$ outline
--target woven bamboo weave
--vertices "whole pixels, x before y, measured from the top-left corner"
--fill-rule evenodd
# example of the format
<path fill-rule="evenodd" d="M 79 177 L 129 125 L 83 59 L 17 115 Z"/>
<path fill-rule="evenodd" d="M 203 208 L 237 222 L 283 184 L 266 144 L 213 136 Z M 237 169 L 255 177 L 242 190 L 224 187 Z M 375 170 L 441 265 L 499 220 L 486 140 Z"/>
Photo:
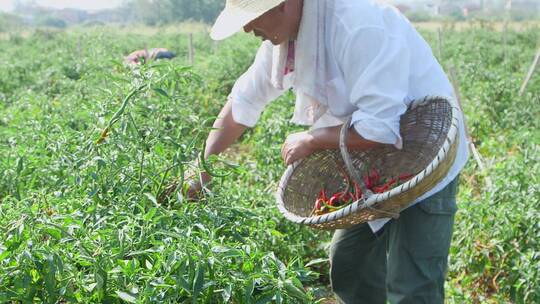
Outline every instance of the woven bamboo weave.
<path fill-rule="evenodd" d="M 278 208 L 287 219 L 296 223 L 308 225 L 315 228 L 332 230 L 347 228 L 357 224 L 380 218 L 395 217 L 422 195 L 429 191 L 445 177 L 455 160 L 458 144 L 458 118 L 459 110 L 454 100 L 446 97 L 430 96 L 411 103 L 410 107 L 400 120 L 400 132 L 403 142 L 403 150 L 389 146 L 368 150 L 323 150 L 295 163 L 287 168 L 281 179 L 276 195 Z M 344 176 L 355 179 L 348 172 L 355 170 L 361 177 L 372 168 L 376 168 L 382 177 L 390 179 L 406 172 L 414 175 L 410 180 L 384 193 L 376 194 L 355 202 L 339 210 L 319 216 L 312 216 L 313 206 L 320 190 L 324 189 L 329 193 L 335 193 L 344 189 L 346 182 Z M 353 167 L 347 167 L 342 156 L 349 157 Z M 343 143 L 344 137 L 339 140 Z"/>

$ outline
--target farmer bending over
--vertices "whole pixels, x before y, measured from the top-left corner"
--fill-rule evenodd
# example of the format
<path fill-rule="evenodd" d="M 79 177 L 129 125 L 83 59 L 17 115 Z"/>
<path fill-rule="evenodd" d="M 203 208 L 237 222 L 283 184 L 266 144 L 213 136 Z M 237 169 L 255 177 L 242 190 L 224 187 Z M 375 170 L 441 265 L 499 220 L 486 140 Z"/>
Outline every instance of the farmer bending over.
<path fill-rule="evenodd" d="M 173 59 L 176 55 L 172 52 L 164 48 L 154 48 L 149 51 L 147 49 L 134 51 L 124 58 L 124 62 L 128 64 L 135 65 L 148 62 L 148 60 L 167 59 Z"/>
<path fill-rule="evenodd" d="M 400 120 L 411 101 L 430 95 L 453 96 L 453 90 L 442 68 L 434 57 L 430 48 L 405 17 L 394 8 L 380 5 L 368 0 L 227 0 L 226 7 L 217 20 L 211 32 L 212 38 L 218 40 L 229 37 L 242 28 L 246 32 L 252 32 L 263 40 L 253 64 L 236 82 L 207 140 L 205 156 L 221 153 L 240 137 L 246 128 L 254 126 L 266 105 L 292 87 L 297 96 L 292 120 L 295 123 L 312 126 L 309 131 L 289 135 L 282 146 L 281 155 L 287 166 L 321 149 L 338 149 L 340 126 L 352 116 L 348 141 L 350 149 L 369 149 L 383 145 L 392 145 L 401 149 Z M 468 158 L 463 124 L 461 121 L 459 146 L 456 159 L 447 176 L 430 191 L 417 200 L 417 204 L 403 211 L 397 220 L 378 220 L 335 232 L 330 252 L 332 289 L 338 299 L 345 303 L 443 303 L 445 275 L 456 207 L 457 176 Z M 210 182 L 210 176 L 203 173 L 200 179 L 203 184 Z M 200 183 L 192 183 L 191 191 L 202 188 Z"/>

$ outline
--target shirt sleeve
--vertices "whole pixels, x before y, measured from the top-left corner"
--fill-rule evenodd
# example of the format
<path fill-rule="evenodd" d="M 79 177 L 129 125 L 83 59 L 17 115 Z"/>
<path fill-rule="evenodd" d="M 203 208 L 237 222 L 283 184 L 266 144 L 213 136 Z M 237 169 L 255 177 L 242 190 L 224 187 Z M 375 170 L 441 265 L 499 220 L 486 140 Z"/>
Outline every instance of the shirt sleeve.
<path fill-rule="evenodd" d="M 234 121 L 248 127 L 253 127 L 259 119 L 262 112 L 267 104 L 281 95 L 286 90 L 281 90 L 274 87 L 271 82 L 272 60 L 272 54 L 273 46 L 269 41 L 263 42 L 257 53 L 255 60 L 248 70 L 236 81 L 228 98 L 232 103 L 232 112 Z"/>
<path fill-rule="evenodd" d="M 410 52 L 404 37 L 390 36 L 383 28 L 363 28 L 350 31 L 345 37 L 340 45 L 341 49 L 336 53 L 341 55 L 340 64 L 350 95 L 350 102 L 358 108 L 353 112 L 351 126 L 353 126 L 359 135 L 368 140 L 386 144 L 392 144 L 398 148 L 402 149 L 402 139 L 400 135 L 400 117 L 408 109 L 405 100 L 408 93 L 410 62 Z"/>

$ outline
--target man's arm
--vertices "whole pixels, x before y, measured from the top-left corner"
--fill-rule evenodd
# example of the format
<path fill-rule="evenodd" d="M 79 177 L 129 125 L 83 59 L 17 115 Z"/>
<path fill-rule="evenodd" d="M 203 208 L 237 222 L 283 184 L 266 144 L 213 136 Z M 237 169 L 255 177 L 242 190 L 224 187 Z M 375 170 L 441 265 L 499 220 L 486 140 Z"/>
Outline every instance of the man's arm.
<path fill-rule="evenodd" d="M 329 149 L 338 149 L 339 147 L 340 131 L 342 126 L 336 126 L 324 128 L 316 129 L 310 132 L 309 132 L 313 137 L 312 144 L 316 150 Z M 382 145 L 382 144 L 364 139 L 364 138 L 359 135 L 354 128 L 350 128 L 348 133 L 347 140 L 347 147 L 351 150 L 362 150 L 371 149 Z"/>
<path fill-rule="evenodd" d="M 307 132 L 296 133 L 288 136 L 281 150 L 282 157 L 286 164 L 289 165 L 300 159 L 304 158 L 319 150 L 328 149 L 339 149 L 340 131 L 342 126 L 335 126 L 333 127 L 329 127 L 317 129 Z M 350 128 L 348 133 L 347 142 L 347 147 L 351 150 L 360 150 L 376 148 L 383 144 L 364 139 L 364 138 L 359 135 L 354 128 Z"/>
<path fill-rule="evenodd" d="M 210 132 L 206 142 L 205 158 L 207 158 L 213 154 L 219 154 L 224 151 L 238 139 L 243 133 L 247 127 L 234 121 L 232 113 L 232 102 L 228 101 L 222 109 L 218 117 L 213 125 L 214 130 Z"/>
<path fill-rule="evenodd" d="M 210 132 L 206 141 L 206 149 L 204 153 L 205 159 L 212 155 L 217 155 L 223 152 L 235 142 L 243 133 L 247 127 L 234 121 L 232 113 L 232 102 L 228 101 L 222 109 L 213 125 L 214 130 Z M 202 172 L 200 178 L 204 185 L 211 180 L 211 176 L 204 172 Z"/>

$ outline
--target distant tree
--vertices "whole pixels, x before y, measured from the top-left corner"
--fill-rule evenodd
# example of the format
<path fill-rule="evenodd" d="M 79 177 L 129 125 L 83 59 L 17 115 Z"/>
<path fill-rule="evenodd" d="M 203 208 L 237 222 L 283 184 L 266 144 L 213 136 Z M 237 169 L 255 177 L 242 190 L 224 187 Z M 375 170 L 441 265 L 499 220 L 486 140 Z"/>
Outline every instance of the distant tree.
<path fill-rule="evenodd" d="M 462 11 L 456 10 L 452 10 L 454 11 L 449 12 L 448 16 L 453 20 L 456 21 L 462 21 L 466 20 L 466 19 Z"/>
<path fill-rule="evenodd" d="M 224 5 L 225 0 L 200 0 L 196 1 L 190 0 L 131 0 L 124 3 L 124 10 L 131 10 L 135 18 L 149 25 L 154 25 L 189 20 L 200 21 L 210 23 L 215 19 Z"/>
<path fill-rule="evenodd" d="M 63 20 L 58 18 L 52 17 L 48 16 L 50 17 L 45 17 L 41 19 L 37 22 L 38 25 L 43 26 L 60 28 L 64 28 L 67 27 L 67 23 Z"/>
<path fill-rule="evenodd" d="M 201 20 L 210 23 L 214 21 L 217 17 L 220 11 L 223 9 L 225 1 L 213 0 L 202 0 L 198 1 L 200 4 L 200 10 Z"/>
<path fill-rule="evenodd" d="M 8 32 L 12 30 L 20 27 L 23 26 L 23 20 L 19 17 L 11 14 L 5 13 L 1 13 L 0 11 L 0 32 Z"/>
<path fill-rule="evenodd" d="M 432 20 L 433 18 L 430 14 L 429 12 L 421 10 L 416 11 L 412 11 L 412 10 L 406 13 L 407 18 L 411 21 L 414 22 L 426 22 Z"/>
<path fill-rule="evenodd" d="M 155 6 L 151 0 L 135 0 L 127 4 L 129 9 L 133 10 L 135 18 L 140 20 L 147 24 L 151 25 L 155 25 L 156 21 L 159 17 L 159 10 L 156 5 Z"/>

